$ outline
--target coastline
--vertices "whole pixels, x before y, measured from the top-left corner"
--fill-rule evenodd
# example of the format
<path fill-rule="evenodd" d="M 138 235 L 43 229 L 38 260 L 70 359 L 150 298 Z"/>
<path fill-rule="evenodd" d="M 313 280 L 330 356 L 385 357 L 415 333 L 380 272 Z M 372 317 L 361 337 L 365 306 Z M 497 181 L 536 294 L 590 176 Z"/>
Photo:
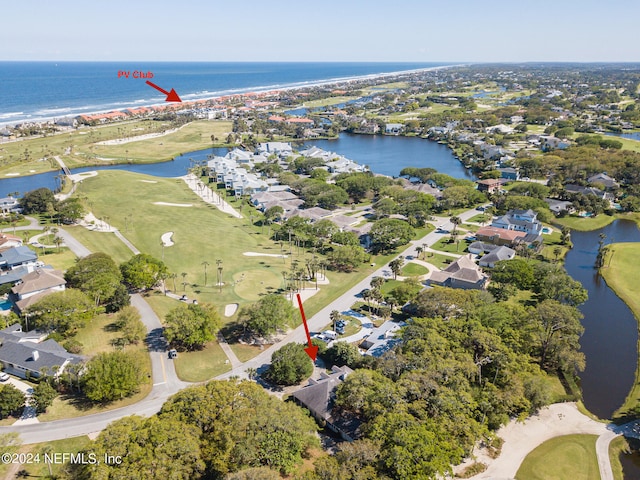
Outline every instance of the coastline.
<path fill-rule="evenodd" d="M 287 84 L 262 85 L 224 90 L 218 92 L 194 93 L 179 93 L 183 104 L 194 102 L 212 101 L 226 97 L 243 96 L 249 93 L 287 92 L 310 88 L 343 84 L 355 83 L 363 81 L 390 77 L 394 77 L 463 66 L 468 64 L 453 64 L 398 71 L 340 77 L 335 77 L 305 82 L 294 82 Z M 0 128 L 32 123 L 48 123 L 60 118 L 75 117 L 82 115 L 93 115 L 117 111 L 121 111 L 131 108 L 147 108 L 168 105 L 163 101 L 140 101 L 132 100 L 118 103 L 118 105 L 110 104 L 104 108 L 92 110 L 87 110 L 82 107 L 62 107 L 57 110 L 69 110 L 54 116 L 31 117 L 22 119 L 2 120 L 8 115 L 15 112 L 0 113 Z"/>

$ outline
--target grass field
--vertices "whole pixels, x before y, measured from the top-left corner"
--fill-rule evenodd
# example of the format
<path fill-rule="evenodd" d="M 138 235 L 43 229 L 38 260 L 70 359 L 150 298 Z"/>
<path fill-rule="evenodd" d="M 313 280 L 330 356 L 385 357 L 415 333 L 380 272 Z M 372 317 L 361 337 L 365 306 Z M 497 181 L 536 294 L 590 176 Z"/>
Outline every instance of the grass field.
<path fill-rule="evenodd" d="M 409 262 L 403 267 L 401 272 L 401 276 L 408 277 L 415 276 L 419 276 L 427 274 L 429 270 L 422 265 L 413 262 Z"/>
<path fill-rule="evenodd" d="M 210 342 L 201 350 L 189 352 L 181 352 L 174 361 L 177 374 L 182 381 L 195 382 L 205 381 L 230 370 L 231 366 L 226 355 L 217 342 Z"/>
<path fill-rule="evenodd" d="M 624 452 L 628 450 L 629 446 L 625 438 L 620 435 L 612 440 L 609 446 L 609 455 L 614 476 L 614 480 L 624 480 L 623 471 L 620 459 L 620 455 Z"/>
<path fill-rule="evenodd" d="M 303 107 L 308 108 L 314 108 L 321 107 L 343 103 L 359 98 L 355 96 L 335 96 L 333 97 L 329 97 L 322 99 L 315 100 L 309 101 L 304 102 Z"/>
<path fill-rule="evenodd" d="M 427 252 L 426 256 L 423 260 L 440 269 L 444 269 L 451 263 L 457 259 L 453 257 L 446 255 L 431 252 Z"/>
<path fill-rule="evenodd" d="M 456 242 L 450 243 L 449 240 L 450 238 L 447 236 L 442 238 L 432 245 L 431 246 L 432 249 L 450 253 L 458 254 L 462 255 L 466 251 L 467 247 L 471 242 L 464 240 L 458 236 Z"/>
<path fill-rule="evenodd" d="M 58 169 L 58 164 L 53 160 L 42 160 L 46 156 L 60 156 L 69 168 L 96 164 L 99 160 L 93 160 L 94 156 L 113 159 L 107 163 L 131 161 L 136 162 L 156 162 L 163 159 L 167 160 L 185 152 L 206 148 L 212 145 L 211 138 L 212 134 L 219 138 L 217 143 L 226 141 L 226 134 L 232 130 L 231 121 L 200 121 L 189 124 L 177 132 L 160 137 L 112 146 L 95 145 L 99 142 L 111 139 L 137 136 L 168 127 L 168 123 L 149 120 L 141 120 L 94 127 L 84 127 L 73 131 L 37 138 L 31 138 L 13 142 L 3 143 L 0 149 L 0 178 L 9 173 L 25 175 L 35 174 Z M 65 152 L 71 146 L 73 151 L 70 155 Z"/>
<path fill-rule="evenodd" d="M 638 321 L 640 319 L 640 299 L 637 293 L 640 287 L 640 280 L 637 274 L 637 260 L 640 253 L 640 243 L 615 243 L 608 246 L 608 251 L 604 260 L 604 266 L 599 270 L 609 286 L 629 307 Z M 635 414 L 631 411 L 639 406 L 640 402 L 640 362 L 636 371 L 636 378 L 634 386 L 621 407 L 613 415 L 614 420 Z"/>
<path fill-rule="evenodd" d="M 113 258 L 116 263 L 121 263 L 127 261 L 133 256 L 133 252 L 119 239 L 113 233 L 107 232 L 93 231 L 81 226 L 69 226 L 63 228 L 93 253 L 103 252 L 108 254 Z M 127 232 L 123 231 L 123 235 L 127 236 Z"/>
<path fill-rule="evenodd" d="M 596 230 L 605 226 L 613 222 L 616 217 L 603 214 L 593 217 L 581 217 L 569 216 L 555 219 L 554 223 L 571 228 L 572 229 L 582 231 L 587 231 Z"/>
<path fill-rule="evenodd" d="M 595 449 L 596 435 L 567 435 L 554 438 L 545 442 L 535 449 L 525 458 L 516 475 L 516 479 L 521 480 L 591 480 L 600 478 L 599 469 Z"/>

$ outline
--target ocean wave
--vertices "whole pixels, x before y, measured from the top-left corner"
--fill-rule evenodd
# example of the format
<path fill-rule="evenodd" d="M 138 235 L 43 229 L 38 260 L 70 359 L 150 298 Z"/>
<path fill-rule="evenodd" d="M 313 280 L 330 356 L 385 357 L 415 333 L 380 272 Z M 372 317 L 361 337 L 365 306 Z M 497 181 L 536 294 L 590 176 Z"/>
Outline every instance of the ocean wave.
<path fill-rule="evenodd" d="M 35 112 L 33 113 L 36 115 L 42 116 L 53 115 L 63 113 L 68 113 L 72 111 L 72 108 L 68 107 L 63 107 L 65 108 L 60 108 L 42 109 Z"/>
<path fill-rule="evenodd" d="M 5 119 L 22 115 L 24 115 L 24 112 L 9 112 L 5 113 L 1 113 L 0 115 L 0 119 Z"/>

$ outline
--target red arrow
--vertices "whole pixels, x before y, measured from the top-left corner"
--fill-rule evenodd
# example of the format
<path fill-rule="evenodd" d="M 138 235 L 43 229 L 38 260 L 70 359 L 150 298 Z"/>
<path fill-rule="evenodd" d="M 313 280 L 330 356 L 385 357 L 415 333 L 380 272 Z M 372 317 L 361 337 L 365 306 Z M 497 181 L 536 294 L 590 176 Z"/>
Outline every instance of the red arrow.
<path fill-rule="evenodd" d="M 300 294 L 297 294 L 297 299 L 302 319 L 308 343 L 308 347 L 304 349 L 313 362 L 315 362 L 318 350 L 318 347 L 313 345 L 311 339 L 304 311 Z"/>
<path fill-rule="evenodd" d="M 167 95 L 166 102 L 183 102 L 173 88 L 170 92 L 168 92 L 150 81 L 147 80 L 146 83 L 147 84 L 152 87 L 164 94 Z"/>

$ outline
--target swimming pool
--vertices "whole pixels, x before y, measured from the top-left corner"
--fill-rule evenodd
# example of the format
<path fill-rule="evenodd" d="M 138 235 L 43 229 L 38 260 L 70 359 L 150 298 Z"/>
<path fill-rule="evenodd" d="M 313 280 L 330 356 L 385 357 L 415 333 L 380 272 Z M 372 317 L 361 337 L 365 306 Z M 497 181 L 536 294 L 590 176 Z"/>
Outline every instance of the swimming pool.
<path fill-rule="evenodd" d="M 12 303 L 12 302 L 7 299 L 0 299 L 0 310 L 2 311 L 6 311 L 11 309 L 13 304 Z"/>

